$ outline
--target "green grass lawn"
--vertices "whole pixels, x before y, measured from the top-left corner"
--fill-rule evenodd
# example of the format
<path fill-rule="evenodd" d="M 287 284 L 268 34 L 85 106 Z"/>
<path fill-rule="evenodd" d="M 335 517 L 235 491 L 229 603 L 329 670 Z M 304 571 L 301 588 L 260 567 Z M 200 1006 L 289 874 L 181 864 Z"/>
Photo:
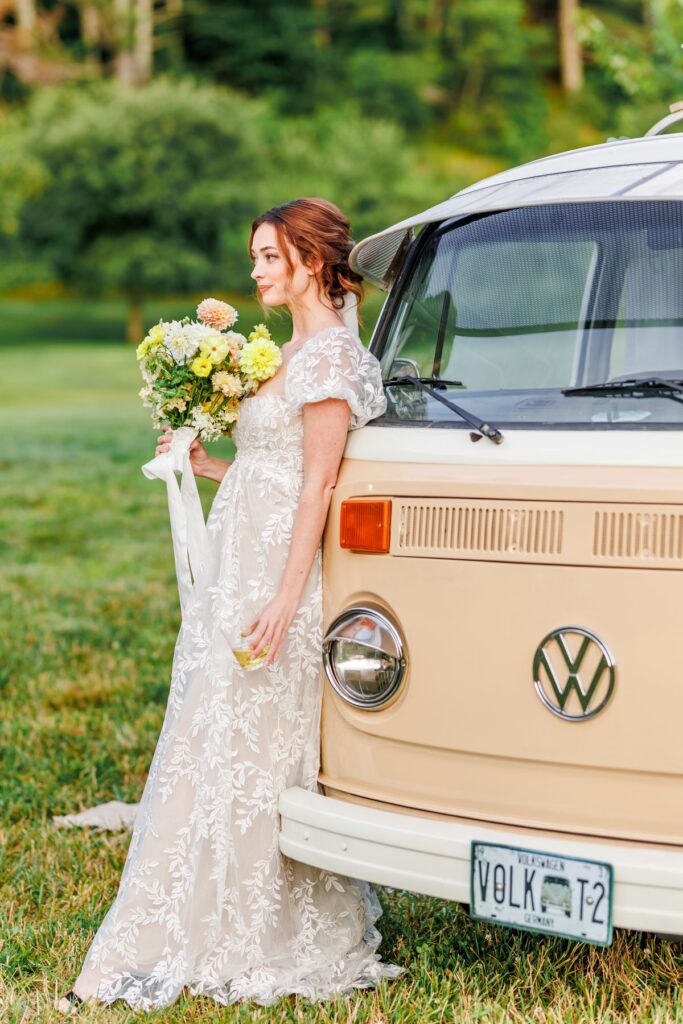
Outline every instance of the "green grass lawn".
<path fill-rule="evenodd" d="M 0 655 L 0 762 L 2 766 L 0 836 L 0 1017 L 2 1024 L 61 1021 L 53 1002 L 73 982 L 97 927 L 114 898 L 130 835 L 53 829 L 50 817 L 109 799 L 138 800 L 163 718 L 179 615 L 164 487 L 143 477 L 139 467 L 152 456 L 156 436 L 136 395 L 140 382 L 132 350 L 121 345 L 52 343 L 30 349 L 4 349 L 0 412 L 0 549 L 2 553 Z M 683 1022 L 683 947 L 651 936 L 621 933 L 607 950 L 474 924 L 459 905 L 382 889 L 382 957 L 407 966 L 408 974 L 398 981 L 317 1007 L 290 996 L 271 1009 L 245 1005 L 225 1009 L 205 998 L 182 998 L 171 1008 L 148 1015 L 121 1004 L 81 1012 L 80 1021 L 312 1022 L 426 1024 L 430 1022 Z M 216 485 L 202 480 L 199 485 L 207 509 Z M 214 449 L 227 456 L 229 441 Z"/>

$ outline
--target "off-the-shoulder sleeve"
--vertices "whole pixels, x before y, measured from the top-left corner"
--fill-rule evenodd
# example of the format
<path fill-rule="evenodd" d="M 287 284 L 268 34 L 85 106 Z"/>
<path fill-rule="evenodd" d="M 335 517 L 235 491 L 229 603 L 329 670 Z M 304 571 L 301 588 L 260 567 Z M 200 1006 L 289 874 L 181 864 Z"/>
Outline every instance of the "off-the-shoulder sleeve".
<path fill-rule="evenodd" d="M 292 410 L 300 413 L 304 404 L 318 402 L 328 398 L 346 399 L 351 411 L 349 429 L 359 428 L 386 410 L 387 402 L 383 387 L 379 362 L 347 328 L 332 328 L 311 338 L 293 358 L 285 378 L 285 395 Z"/>

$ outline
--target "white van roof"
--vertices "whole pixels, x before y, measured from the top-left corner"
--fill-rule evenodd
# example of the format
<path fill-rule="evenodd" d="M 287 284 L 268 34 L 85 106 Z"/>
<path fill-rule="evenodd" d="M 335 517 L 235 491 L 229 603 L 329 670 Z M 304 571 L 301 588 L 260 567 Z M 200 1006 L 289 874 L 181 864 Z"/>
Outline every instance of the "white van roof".
<path fill-rule="evenodd" d="M 350 265 L 367 280 L 381 288 L 387 289 L 417 226 L 456 217 L 463 217 L 482 212 L 550 203 L 648 199 L 683 199 L 683 132 L 604 143 L 548 156 L 513 168 L 486 178 L 462 190 L 443 202 L 364 239 L 355 245 L 350 255 Z"/>

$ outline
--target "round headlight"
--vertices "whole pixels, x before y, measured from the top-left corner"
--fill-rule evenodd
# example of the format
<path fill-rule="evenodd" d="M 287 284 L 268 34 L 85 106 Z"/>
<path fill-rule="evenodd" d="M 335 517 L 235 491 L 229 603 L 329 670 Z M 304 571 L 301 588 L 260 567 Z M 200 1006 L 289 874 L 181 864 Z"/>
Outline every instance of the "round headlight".
<path fill-rule="evenodd" d="M 384 706 L 396 693 L 404 677 L 406 666 L 403 640 L 394 625 L 382 614 L 372 608 L 354 607 L 344 612 L 332 622 L 323 639 L 323 662 L 327 677 L 335 691 L 346 701 L 355 707 L 373 710 Z"/>

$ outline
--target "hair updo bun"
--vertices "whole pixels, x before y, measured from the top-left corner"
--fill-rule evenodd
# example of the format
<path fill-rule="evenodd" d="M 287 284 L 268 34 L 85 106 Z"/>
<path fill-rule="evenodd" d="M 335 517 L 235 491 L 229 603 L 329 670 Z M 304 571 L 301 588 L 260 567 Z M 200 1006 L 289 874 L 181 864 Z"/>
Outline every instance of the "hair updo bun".
<path fill-rule="evenodd" d="M 350 237 L 350 222 L 335 204 L 320 198 L 298 198 L 284 204 L 271 208 L 253 221 L 247 250 L 251 252 L 254 233 L 261 224 L 268 223 L 274 226 L 279 238 L 283 236 L 297 251 L 304 265 L 311 266 L 319 261 L 321 265 L 317 278 L 322 292 L 329 300 L 334 309 L 340 310 L 344 303 L 344 292 L 349 291 L 356 296 L 359 308 L 364 296 L 363 279 L 350 268 L 348 260 L 354 243 Z M 288 250 L 283 246 L 283 256 L 292 272 L 294 268 Z"/>

